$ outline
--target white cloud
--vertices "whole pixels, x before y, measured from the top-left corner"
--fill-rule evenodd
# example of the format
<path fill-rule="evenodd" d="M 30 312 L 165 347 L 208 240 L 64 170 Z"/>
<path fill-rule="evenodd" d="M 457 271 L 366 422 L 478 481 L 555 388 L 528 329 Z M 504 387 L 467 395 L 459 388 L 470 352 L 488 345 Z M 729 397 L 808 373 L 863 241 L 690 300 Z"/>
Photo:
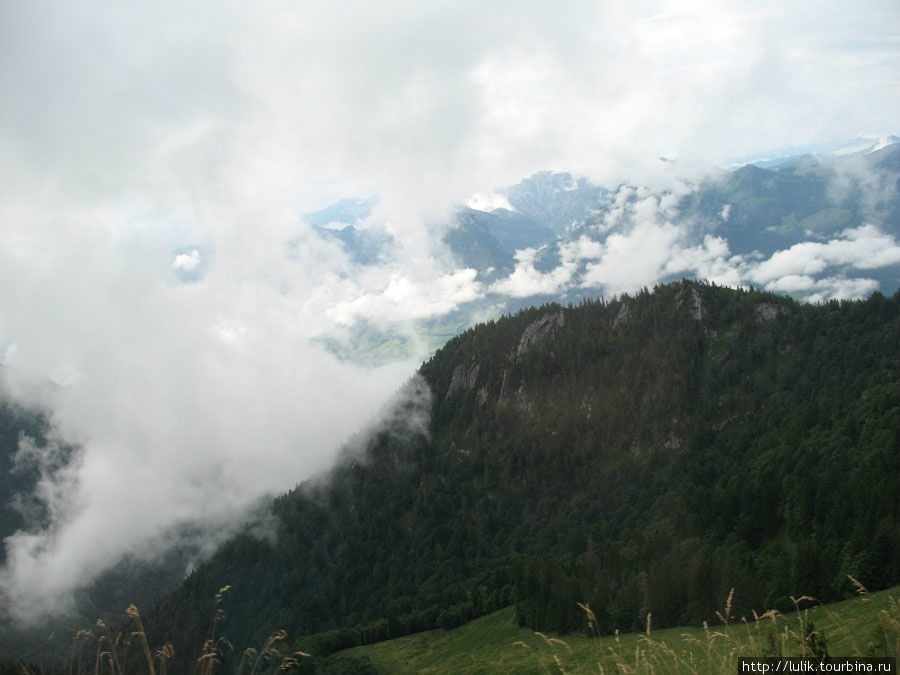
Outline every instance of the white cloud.
<path fill-rule="evenodd" d="M 329 463 L 334 447 L 413 369 L 413 362 L 370 372 L 334 360 L 312 340 L 360 317 L 396 319 L 433 315 L 475 299 L 484 291 L 471 271 L 448 267 L 439 242 L 442 224 L 459 197 L 514 182 L 538 169 L 561 168 L 604 180 L 660 173 L 658 154 L 713 161 L 807 138 L 850 136 L 860 129 L 890 129 L 900 105 L 895 44 L 882 30 L 899 22 L 896 3 L 862 2 L 852 12 L 822 3 L 730 2 L 713 6 L 669 0 L 649 7 L 633 3 L 427 3 L 213 3 L 208 1 L 136 3 L 5 3 L 0 28 L 0 173 L 0 286 L 0 336 L 13 394 L 26 399 L 25 383 L 65 374 L 49 399 L 57 442 L 84 443 L 83 463 L 49 482 L 45 496 L 66 514 L 49 530 L 10 539 L 10 564 L 0 578 L 8 604 L 21 615 L 41 613 L 114 559 L 184 518 L 218 522 L 264 492 L 283 489 Z M 645 221 L 599 245 L 584 240 L 564 249 L 559 268 L 541 274 L 523 252 L 512 276 L 494 288 L 511 294 L 552 293 L 578 282 L 576 272 L 587 263 L 586 283 L 624 290 L 646 284 L 668 269 L 698 267 L 727 278 L 729 264 L 766 284 L 820 264 L 875 265 L 893 259 L 892 244 L 863 229 L 824 249 L 802 248 L 749 269 L 723 255 L 714 241 L 690 250 L 678 228 L 664 222 L 672 200 L 622 189 L 606 227 L 639 215 Z M 335 242 L 323 242 L 296 223 L 296 216 L 345 196 L 380 194 L 372 218 L 385 223 L 398 244 L 387 269 L 358 270 Z M 192 284 L 170 284 L 172 272 L 198 272 L 205 273 Z M 837 280 L 825 292 L 855 292 L 852 282 Z"/>
<path fill-rule="evenodd" d="M 200 263 L 201 260 L 199 251 L 194 250 L 187 254 L 177 254 L 171 266 L 176 270 L 191 271 L 195 270 Z"/>
<path fill-rule="evenodd" d="M 739 256 L 729 256 L 727 241 L 709 236 L 705 238 L 703 246 L 683 249 L 674 254 L 667 267 L 669 273 L 686 271 L 713 282 L 736 287 L 749 283 L 760 284 L 767 291 L 793 294 L 809 302 L 819 302 L 831 299 L 860 299 L 873 292 L 879 285 L 877 281 L 869 278 L 851 276 L 855 271 L 876 269 L 900 263 L 900 246 L 893 238 L 870 224 L 846 230 L 838 237 L 825 243 L 817 242 L 803 242 L 775 253 L 767 259 L 745 259 Z M 817 276 L 835 267 L 844 268 L 841 275 Z"/>
<path fill-rule="evenodd" d="M 581 283 L 581 287 L 599 287 L 611 294 L 636 290 L 646 285 L 651 285 L 660 278 L 671 256 L 672 251 L 684 234 L 680 229 L 670 224 L 658 224 L 648 221 L 639 223 L 627 234 L 614 233 L 607 237 L 603 253 L 598 262 L 588 262 Z"/>
<path fill-rule="evenodd" d="M 686 225 L 674 225 L 664 220 L 664 209 L 655 197 L 645 196 L 635 201 L 622 200 L 623 207 L 616 209 L 618 222 L 629 229 L 611 234 L 601 241 L 584 236 L 562 247 L 561 264 L 549 272 L 540 272 L 534 266 L 535 251 L 530 249 L 518 252 L 516 269 L 508 278 L 494 284 L 490 290 L 518 297 L 562 292 L 573 285 L 585 289 L 599 288 L 605 294 L 631 292 L 677 275 L 696 277 L 721 285 L 739 287 L 754 283 L 770 291 L 796 294 L 808 301 L 861 298 L 878 288 L 878 281 L 852 275 L 853 271 L 881 268 L 900 263 L 900 246 L 893 238 L 871 225 L 848 229 L 829 242 L 803 242 L 766 258 L 732 255 L 725 239 L 707 234 L 700 244 L 690 245 L 691 233 Z M 842 274 L 816 277 L 834 267 L 845 268 Z"/>
<path fill-rule="evenodd" d="M 469 198 L 465 205 L 471 208 L 477 210 L 490 212 L 499 209 L 505 209 L 511 211 L 516 211 L 510 203 L 507 197 L 496 192 L 486 193 L 478 193 Z"/>
<path fill-rule="evenodd" d="M 592 239 L 585 234 L 577 239 L 574 243 L 572 250 L 574 257 L 580 260 L 597 260 L 601 258 L 605 250 L 603 244 L 599 241 Z"/>
<path fill-rule="evenodd" d="M 817 280 L 805 275 L 789 275 L 770 282 L 765 286 L 765 290 L 799 295 L 805 302 L 818 303 L 833 299 L 839 300 L 846 299 L 850 300 L 863 298 L 877 290 L 879 284 L 876 280 L 865 278 L 827 277 Z"/>
<path fill-rule="evenodd" d="M 348 434 L 375 414 L 386 396 L 408 376 L 416 363 L 408 361 L 374 371 L 338 361 L 310 340 L 331 324 L 324 314 L 305 311 L 303 306 L 317 286 L 316 269 L 304 269 L 285 255 L 283 245 L 219 247 L 216 268 L 200 283 L 188 286 L 167 284 L 165 259 L 134 257 L 132 245 L 111 250 L 101 228 L 79 247 L 85 234 L 73 228 L 72 247 L 3 253 L 4 278 L 17 278 L 20 293 L 5 297 L 1 334 L 16 336 L 18 348 L 6 356 L 5 389 L 19 400 L 34 401 L 32 383 L 55 372 L 73 372 L 60 387 L 38 389 L 38 402 L 52 410 L 53 442 L 83 444 L 83 459 L 68 471 L 46 477 L 39 494 L 56 517 L 50 529 L 19 534 L 7 540 L 8 565 L 0 576 L 0 592 L 8 609 L 24 619 L 65 608 L 68 592 L 115 562 L 122 553 L 138 551 L 176 524 L 195 521 L 212 526 L 236 517 L 262 494 L 284 490 L 329 464 L 335 450 Z"/>
<path fill-rule="evenodd" d="M 861 269 L 874 269 L 900 263 L 900 245 L 893 238 L 871 225 L 865 225 L 846 230 L 837 238 L 824 243 L 814 242 L 804 242 L 795 245 L 786 250 L 776 252 L 769 259 L 754 265 L 748 276 L 753 282 L 767 284 L 782 278 L 795 275 L 811 275 L 821 273 L 830 267 L 847 265 Z"/>
<path fill-rule="evenodd" d="M 776 292 L 794 293 L 799 292 L 808 291 L 814 287 L 816 282 L 812 276 L 806 275 L 790 274 L 768 282 L 765 287 L 765 290 Z"/>
<path fill-rule="evenodd" d="M 350 283 L 352 298 L 332 303 L 325 313 L 339 326 L 351 326 L 361 318 L 381 324 L 433 317 L 449 312 L 464 304 L 483 297 L 483 285 L 476 280 L 477 272 L 473 269 L 463 269 L 442 275 L 430 281 L 420 280 L 416 281 L 399 272 L 394 272 L 384 281 L 377 284 L 370 282 L 361 287 Z"/>
<path fill-rule="evenodd" d="M 721 285 L 737 287 L 742 285 L 742 278 L 740 270 L 740 260 L 730 254 L 727 242 L 721 238 L 710 235 L 706 235 L 702 244 L 697 246 L 683 248 L 679 246 L 673 249 L 670 259 L 665 267 L 665 274 L 670 275 L 683 274 L 700 278 Z"/>
<path fill-rule="evenodd" d="M 493 283 L 490 289 L 494 292 L 520 298 L 535 295 L 548 295 L 563 292 L 568 286 L 573 278 L 577 264 L 576 254 L 578 246 L 562 246 L 560 251 L 561 261 L 557 267 L 548 272 L 542 272 L 536 269 L 535 262 L 537 251 L 530 248 L 517 251 L 515 257 L 517 262 L 514 271 L 506 278 Z"/>
<path fill-rule="evenodd" d="M 727 222 L 729 218 L 732 205 L 730 203 L 724 205 L 720 213 L 720 216 L 723 222 Z"/>
<path fill-rule="evenodd" d="M 878 282 L 872 279 L 862 278 L 845 278 L 841 277 L 818 280 L 815 285 L 816 292 L 805 299 L 809 302 L 822 302 L 833 299 L 840 300 L 859 300 L 869 295 L 878 288 Z"/>

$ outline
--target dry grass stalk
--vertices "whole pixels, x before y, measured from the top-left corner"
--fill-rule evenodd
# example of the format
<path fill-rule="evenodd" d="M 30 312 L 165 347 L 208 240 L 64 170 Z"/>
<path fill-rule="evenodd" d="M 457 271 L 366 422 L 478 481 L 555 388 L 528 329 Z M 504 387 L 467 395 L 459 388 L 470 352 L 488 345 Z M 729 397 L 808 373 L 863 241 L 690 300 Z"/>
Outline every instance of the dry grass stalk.
<path fill-rule="evenodd" d="M 900 656 L 900 602 L 890 597 L 890 610 L 881 610 L 879 613 L 879 623 L 883 634 L 885 638 L 885 649 L 887 654 L 896 657 Z M 893 639 L 893 643 L 889 645 L 888 641 L 892 635 Z"/>
<path fill-rule="evenodd" d="M 613 658 L 616 662 L 616 666 L 620 672 L 627 673 L 634 672 L 634 669 L 629 665 L 625 659 L 616 652 L 616 650 L 611 647 L 608 647 L 608 650 Z"/>
<path fill-rule="evenodd" d="M 249 647 L 244 650 L 241 659 L 238 665 L 237 672 L 241 675 L 244 671 L 244 667 L 245 663 L 256 658 L 258 654 L 257 650 L 253 648 Z"/>
<path fill-rule="evenodd" d="M 301 651 L 297 651 L 291 656 L 285 658 L 282 662 L 278 669 L 279 672 L 288 670 L 299 669 L 301 666 L 301 660 L 307 658 L 312 658 L 310 654 Z"/>
<path fill-rule="evenodd" d="M 716 610 L 716 614 L 719 618 L 722 623 L 727 626 L 730 621 L 733 599 L 735 590 L 733 586 L 726 601 L 724 611 L 724 615 Z"/>
<path fill-rule="evenodd" d="M 270 658 L 280 656 L 279 652 L 272 646 L 277 642 L 283 640 L 287 637 L 286 631 L 279 629 L 270 636 L 262 650 L 258 653 L 250 675 L 255 675 L 264 659 L 268 657 Z"/>
<path fill-rule="evenodd" d="M 755 635 L 753 630 L 751 630 L 750 624 L 746 617 L 742 617 L 741 621 L 745 627 L 747 635 L 748 644 L 750 649 L 749 654 L 751 656 L 762 656 L 760 645 L 759 622 L 754 611 L 754 617 L 756 620 L 754 621 Z"/>
<path fill-rule="evenodd" d="M 588 622 L 588 626 L 594 637 L 599 637 L 600 633 L 600 627 L 595 614 L 588 604 L 576 603 L 586 615 Z"/>
<path fill-rule="evenodd" d="M 230 590 L 231 586 L 227 585 L 219 589 L 214 598 L 214 602 L 213 611 L 211 616 L 208 637 L 204 644 L 201 655 L 197 660 L 199 671 L 202 675 L 211 675 L 216 664 L 220 662 L 218 655 L 218 650 L 220 645 L 226 645 L 231 648 L 230 643 L 226 640 L 221 639 L 216 639 L 215 634 L 216 624 L 224 618 L 224 612 L 219 606 L 225 593 Z"/>
<path fill-rule="evenodd" d="M 559 655 L 553 654 L 553 658 L 558 668 L 561 673 L 565 673 L 567 671 L 565 671 L 561 662 L 558 656 Z"/>
<path fill-rule="evenodd" d="M 800 607 L 800 603 L 804 601 L 809 601 L 815 603 L 816 599 L 810 596 L 804 595 L 799 598 L 790 597 L 791 600 L 795 607 L 798 616 L 799 632 L 797 636 L 801 646 L 801 656 L 808 656 L 807 651 L 806 629 L 808 614 L 808 608 L 801 611 Z M 787 633 L 786 640 L 787 642 Z"/>
<path fill-rule="evenodd" d="M 850 575 L 848 573 L 847 578 L 854 584 L 856 593 L 861 596 L 868 598 L 868 591 L 864 585 L 859 581 Z"/>
<path fill-rule="evenodd" d="M 155 657 L 159 665 L 159 675 L 166 675 L 168 661 L 172 659 L 174 655 L 174 646 L 169 642 L 158 649 L 154 654 Z"/>
<path fill-rule="evenodd" d="M 700 650 L 699 655 L 690 649 L 677 652 L 666 644 L 652 640 L 652 613 L 647 612 L 645 635 L 638 636 L 632 662 L 611 646 L 607 648 L 618 672 L 687 672 L 698 673 L 729 670 L 729 666 L 740 655 L 764 656 L 774 651 L 776 656 L 792 653 L 799 645 L 802 655 L 807 655 L 809 647 L 806 633 L 810 608 L 800 609 L 802 602 L 817 602 L 812 596 L 790 597 L 797 611 L 797 625 L 790 621 L 778 622 L 779 612 L 773 609 L 760 615 L 752 611 L 754 629 L 746 617 L 740 617 L 746 632 L 746 643 L 740 630 L 732 635 L 728 628 L 732 617 L 735 589 L 731 588 L 722 612 L 715 612 L 725 627 L 722 631 L 713 631 L 707 622 L 702 623 L 707 642 L 686 633 L 680 637 Z M 850 642 L 856 655 L 861 657 L 875 648 L 897 656 L 900 652 L 900 602 L 891 597 L 888 608 L 879 612 L 880 633 L 884 636 L 880 643 L 872 641 L 861 650 L 855 642 Z M 98 635 L 94 674 L 122 675 L 119 648 L 131 644 L 120 632 L 113 640 L 110 630 L 101 619 L 95 625 L 103 631 Z M 225 616 L 218 606 L 229 586 L 225 586 L 216 594 L 209 636 L 197 661 L 196 673 L 210 675 L 221 662 L 221 649 L 233 647 L 224 637 L 215 637 L 217 623 Z M 269 637 L 261 650 L 245 649 L 236 672 L 243 673 L 245 665 L 253 664 L 250 675 L 258 675 L 261 670 L 274 667 L 280 655 L 275 645 L 287 638 L 286 631 L 278 630 Z M 169 642 L 154 653 L 159 669 L 153 667 L 144 627 L 138 609 L 132 603 L 125 612 L 139 629 L 130 635 L 141 639 L 150 674 L 166 675 L 166 665 L 175 653 Z M 540 637 L 551 649 L 552 663 L 541 656 L 540 649 L 533 652 L 543 669 L 565 673 L 564 664 L 556 647 L 562 646 L 572 655 L 574 651 L 566 641 L 535 630 L 534 635 Z M 301 668 L 303 660 L 311 656 L 299 651 L 282 659 L 276 670 L 280 672 Z M 91 631 L 78 631 L 73 641 L 73 654 L 69 664 L 69 675 L 75 663 L 74 644 L 95 638 Z M 587 604 L 577 603 L 588 619 L 589 626 L 598 633 L 596 616 Z M 772 635 L 763 637 L 760 624 L 766 619 L 772 619 Z M 856 587 L 857 593 L 865 597 L 869 592 L 855 578 L 849 577 Z M 827 612 L 832 621 L 846 631 L 846 623 L 833 612 Z M 520 640 L 511 644 L 533 650 L 531 646 Z M 622 648 L 617 629 L 614 635 L 616 647 Z M 602 663 L 596 663 L 597 672 L 606 672 Z M 81 673 L 81 651 L 76 672 Z M 705 646 L 706 656 L 701 655 Z"/>
<path fill-rule="evenodd" d="M 149 675 L 157 675 L 154 666 L 146 635 L 138 609 L 134 604 L 130 604 L 126 611 L 127 616 L 134 621 L 138 628 L 137 634 L 140 638 L 148 668 Z"/>
<path fill-rule="evenodd" d="M 112 639 L 108 627 L 102 619 L 98 619 L 96 622 L 96 626 L 104 630 L 105 637 L 110 647 L 108 652 L 106 653 L 110 662 L 110 672 L 114 674 L 123 672 L 118 659 L 117 648 L 122 634 L 118 634 L 115 640 Z"/>
<path fill-rule="evenodd" d="M 554 638 L 548 638 L 548 644 L 553 645 L 558 644 L 564 646 L 571 654 L 572 650 L 568 644 L 564 641 L 560 639 Z"/>
<path fill-rule="evenodd" d="M 102 645 L 106 637 L 102 635 L 97 639 L 97 646 L 95 662 L 95 675 L 99 675 L 100 671 L 100 664 L 102 656 Z"/>
<path fill-rule="evenodd" d="M 94 638 L 94 634 L 90 631 L 84 630 L 79 630 L 73 639 L 73 643 L 72 654 L 69 661 L 69 675 L 73 675 L 73 666 L 77 663 L 77 670 L 76 672 L 80 674 L 82 669 L 82 659 L 84 647 L 78 645 L 80 641 L 88 642 Z M 77 647 L 77 661 L 75 656 L 76 652 L 76 645 Z"/>

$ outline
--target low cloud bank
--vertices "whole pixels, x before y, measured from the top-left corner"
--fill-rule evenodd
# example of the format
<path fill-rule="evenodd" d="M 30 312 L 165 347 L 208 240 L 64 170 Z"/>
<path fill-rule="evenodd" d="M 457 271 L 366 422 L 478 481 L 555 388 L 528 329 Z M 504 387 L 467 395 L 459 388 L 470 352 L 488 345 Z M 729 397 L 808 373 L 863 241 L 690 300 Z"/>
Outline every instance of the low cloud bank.
<path fill-rule="evenodd" d="M 619 191 L 617 213 L 637 220 L 601 241 L 585 238 L 563 246 L 557 269 L 541 271 L 532 252 L 520 252 L 514 274 L 491 287 L 450 261 L 440 239 L 454 200 L 550 167 L 563 167 L 606 182 L 647 172 L 644 158 L 688 156 L 708 162 L 795 139 L 797 128 L 817 137 L 841 137 L 848 128 L 882 128 L 895 122 L 899 96 L 889 47 L 868 37 L 897 19 L 896 7 L 865 7 L 848 23 L 838 9 L 754 3 L 701 11 L 666 2 L 652 8 L 627 3 L 497 4 L 486 14 L 483 3 L 239 3 L 175 2 L 112 4 L 81 0 L 70 3 L 5 3 L 0 28 L 0 77 L 6 101 L 0 109 L 0 289 L 0 353 L 4 354 L 4 396 L 48 410 L 51 437 L 45 449 L 80 446 L 77 462 L 44 474 L 35 496 L 52 517 L 5 540 L 8 564 L 0 573 L 0 605 L 24 621 L 67 609 L 73 591 L 126 554 L 138 554 L 185 523 L 221 524 L 263 495 L 286 488 L 330 464 L 337 446 L 408 377 L 423 354 L 374 370 L 343 362 L 323 350 L 319 337 L 345 333 L 357 320 L 389 324 L 439 315 L 491 295 L 518 296 L 585 287 L 611 293 L 652 283 L 661 275 L 693 272 L 724 283 L 807 284 L 823 298 L 861 292 L 868 282 L 848 275 L 865 261 L 863 249 L 890 261 L 897 243 L 871 228 L 849 230 L 822 248 L 793 249 L 770 261 L 740 260 L 715 236 L 698 243 L 668 220 L 673 199 Z M 336 242 L 319 236 L 296 218 L 347 196 L 380 195 L 370 214 L 395 243 L 383 265 L 358 265 Z M 844 268 L 816 279 L 809 270 L 821 263 Z M 35 454 L 25 440 L 19 460 Z M 477 203 L 501 204 L 495 195 Z"/>
<path fill-rule="evenodd" d="M 753 285 L 770 291 L 792 293 L 811 303 L 832 299 L 859 299 L 878 289 L 879 282 L 864 275 L 872 271 L 900 264 L 900 245 L 895 238 L 871 223 L 845 229 L 826 242 L 802 242 L 764 258 L 761 254 L 734 255 L 725 238 L 708 234 L 698 243 L 697 234 L 691 223 L 673 222 L 672 195 L 659 197 L 625 185 L 618 190 L 602 220 L 577 239 L 559 245 L 559 264 L 549 270 L 536 268 L 537 250 L 525 249 L 517 252 L 514 272 L 490 286 L 490 291 L 514 297 L 561 294 L 571 291 L 594 291 L 607 295 L 632 292 L 674 276 L 689 276 L 732 287 Z"/>

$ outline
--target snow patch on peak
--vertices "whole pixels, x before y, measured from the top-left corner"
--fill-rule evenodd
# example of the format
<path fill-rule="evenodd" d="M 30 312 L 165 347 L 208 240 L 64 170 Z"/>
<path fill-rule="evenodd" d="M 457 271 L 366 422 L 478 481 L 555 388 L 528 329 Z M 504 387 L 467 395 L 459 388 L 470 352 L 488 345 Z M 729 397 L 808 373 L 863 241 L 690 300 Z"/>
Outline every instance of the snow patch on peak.
<path fill-rule="evenodd" d="M 865 154 L 870 154 L 889 146 L 900 142 L 900 137 L 893 135 L 879 137 L 876 142 Z"/>
<path fill-rule="evenodd" d="M 492 192 L 487 194 L 477 194 L 473 195 L 467 200 L 466 204 L 469 208 L 480 211 L 491 212 L 498 209 L 505 209 L 511 211 L 516 211 L 506 196 L 496 192 Z"/>

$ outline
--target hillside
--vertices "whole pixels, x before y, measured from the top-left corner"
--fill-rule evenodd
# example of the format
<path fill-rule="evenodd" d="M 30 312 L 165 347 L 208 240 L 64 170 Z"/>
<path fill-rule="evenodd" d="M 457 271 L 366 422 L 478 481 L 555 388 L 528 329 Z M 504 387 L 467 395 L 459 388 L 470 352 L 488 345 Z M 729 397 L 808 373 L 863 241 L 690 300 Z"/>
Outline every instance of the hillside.
<path fill-rule="evenodd" d="M 188 526 L 181 530 L 183 543 L 173 546 L 151 561 L 128 555 L 77 592 L 72 608 L 36 627 L 18 625 L 8 613 L 8 607 L 0 600 L 0 658 L 42 658 L 48 661 L 64 658 L 71 652 L 71 635 L 100 617 L 117 617 L 130 602 L 147 605 L 163 596 L 182 581 L 186 567 L 197 555 L 197 546 L 192 544 Z M 46 526 L 50 520 L 46 504 L 39 498 L 57 473 L 80 461 L 80 447 L 57 447 L 52 440 L 48 440 L 49 424 L 45 412 L 19 406 L 6 398 L 0 368 L 0 544 L 0 567 L 7 561 L 7 539 L 17 536 L 28 536 Z"/>
<path fill-rule="evenodd" d="M 900 295 L 809 307 L 775 295 L 682 282 L 614 300 L 531 309 L 470 330 L 453 339 L 420 369 L 377 428 L 347 444 L 343 460 L 328 475 L 306 483 L 273 502 L 265 517 L 230 542 L 144 617 L 152 634 L 174 642 L 176 654 L 191 660 L 206 635 L 212 596 L 227 584 L 218 631 L 236 645 L 259 645 L 277 627 L 296 635 L 336 631 L 310 641 L 319 652 L 437 627 L 450 628 L 514 602 L 519 622 L 535 629 L 581 630 L 584 618 L 575 602 L 590 602 L 602 632 L 639 628 L 650 610 L 658 627 L 709 620 L 733 586 L 735 615 L 763 607 L 790 609 L 789 595 L 805 593 L 826 602 L 850 594 L 848 573 L 877 590 L 899 580 L 900 406 Z"/>
<path fill-rule="evenodd" d="M 801 656 L 824 652 L 831 656 L 896 656 L 900 646 L 900 586 L 894 588 L 823 606 L 806 607 L 802 610 L 754 621 L 754 617 L 729 616 L 726 625 L 718 617 L 706 628 L 689 625 L 657 630 L 651 621 L 650 631 L 601 636 L 539 634 L 515 625 L 513 614 L 508 608 L 449 631 L 436 630 L 339 652 L 323 663 L 322 670 L 353 664 L 363 672 L 362 666 L 368 663 L 380 673 L 577 673 L 636 672 L 737 673 L 739 657 L 772 655 L 779 649 L 783 655 Z"/>
<path fill-rule="evenodd" d="M 478 297 L 452 310 L 465 328 L 485 318 L 552 301 L 575 304 L 597 295 L 611 296 L 647 285 L 674 281 L 684 277 L 711 280 L 731 286 L 751 285 L 814 302 L 864 297 L 877 290 L 890 295 L 900 287 L 900 229 L 900 144 L 893 143 L 861 154 L 798 156 L 771 166 L 747 164 L 733 171 L 713 170 L 690 178 L 686 174 L 666 187 L 653 188 L 625 180 L 611 190 L 564 172 L 540 172 L 511 186 L 494 188 L 491 199 L 476 200 L 458 210 L 446 224 L 441 255 L 448 255 L 458 268 L 476 270 Z M 318 230 L 326 239 L 338 239 L 350 259 L 372 265 L 390 259 L 390 247 L 378 231 L 358 229 L 361 200 L 342 201 L 325 210 L 330 218 L 342 214 L 342 230 Z M 343 359 L 370 364 L 382 363 L 409 353 L 412 339 L 401 330 L 384 333 L 357 329 L 344 344 L 325 339 L 329 348 Z M 420 322 L 415 332 L 430 342 L 436 334 L 425 322 Z M 649 243 L 656 237 L 668 244 L 658 249 Z M 322 223 L 320 214 L 308 214 L 310 223 Z"/>

